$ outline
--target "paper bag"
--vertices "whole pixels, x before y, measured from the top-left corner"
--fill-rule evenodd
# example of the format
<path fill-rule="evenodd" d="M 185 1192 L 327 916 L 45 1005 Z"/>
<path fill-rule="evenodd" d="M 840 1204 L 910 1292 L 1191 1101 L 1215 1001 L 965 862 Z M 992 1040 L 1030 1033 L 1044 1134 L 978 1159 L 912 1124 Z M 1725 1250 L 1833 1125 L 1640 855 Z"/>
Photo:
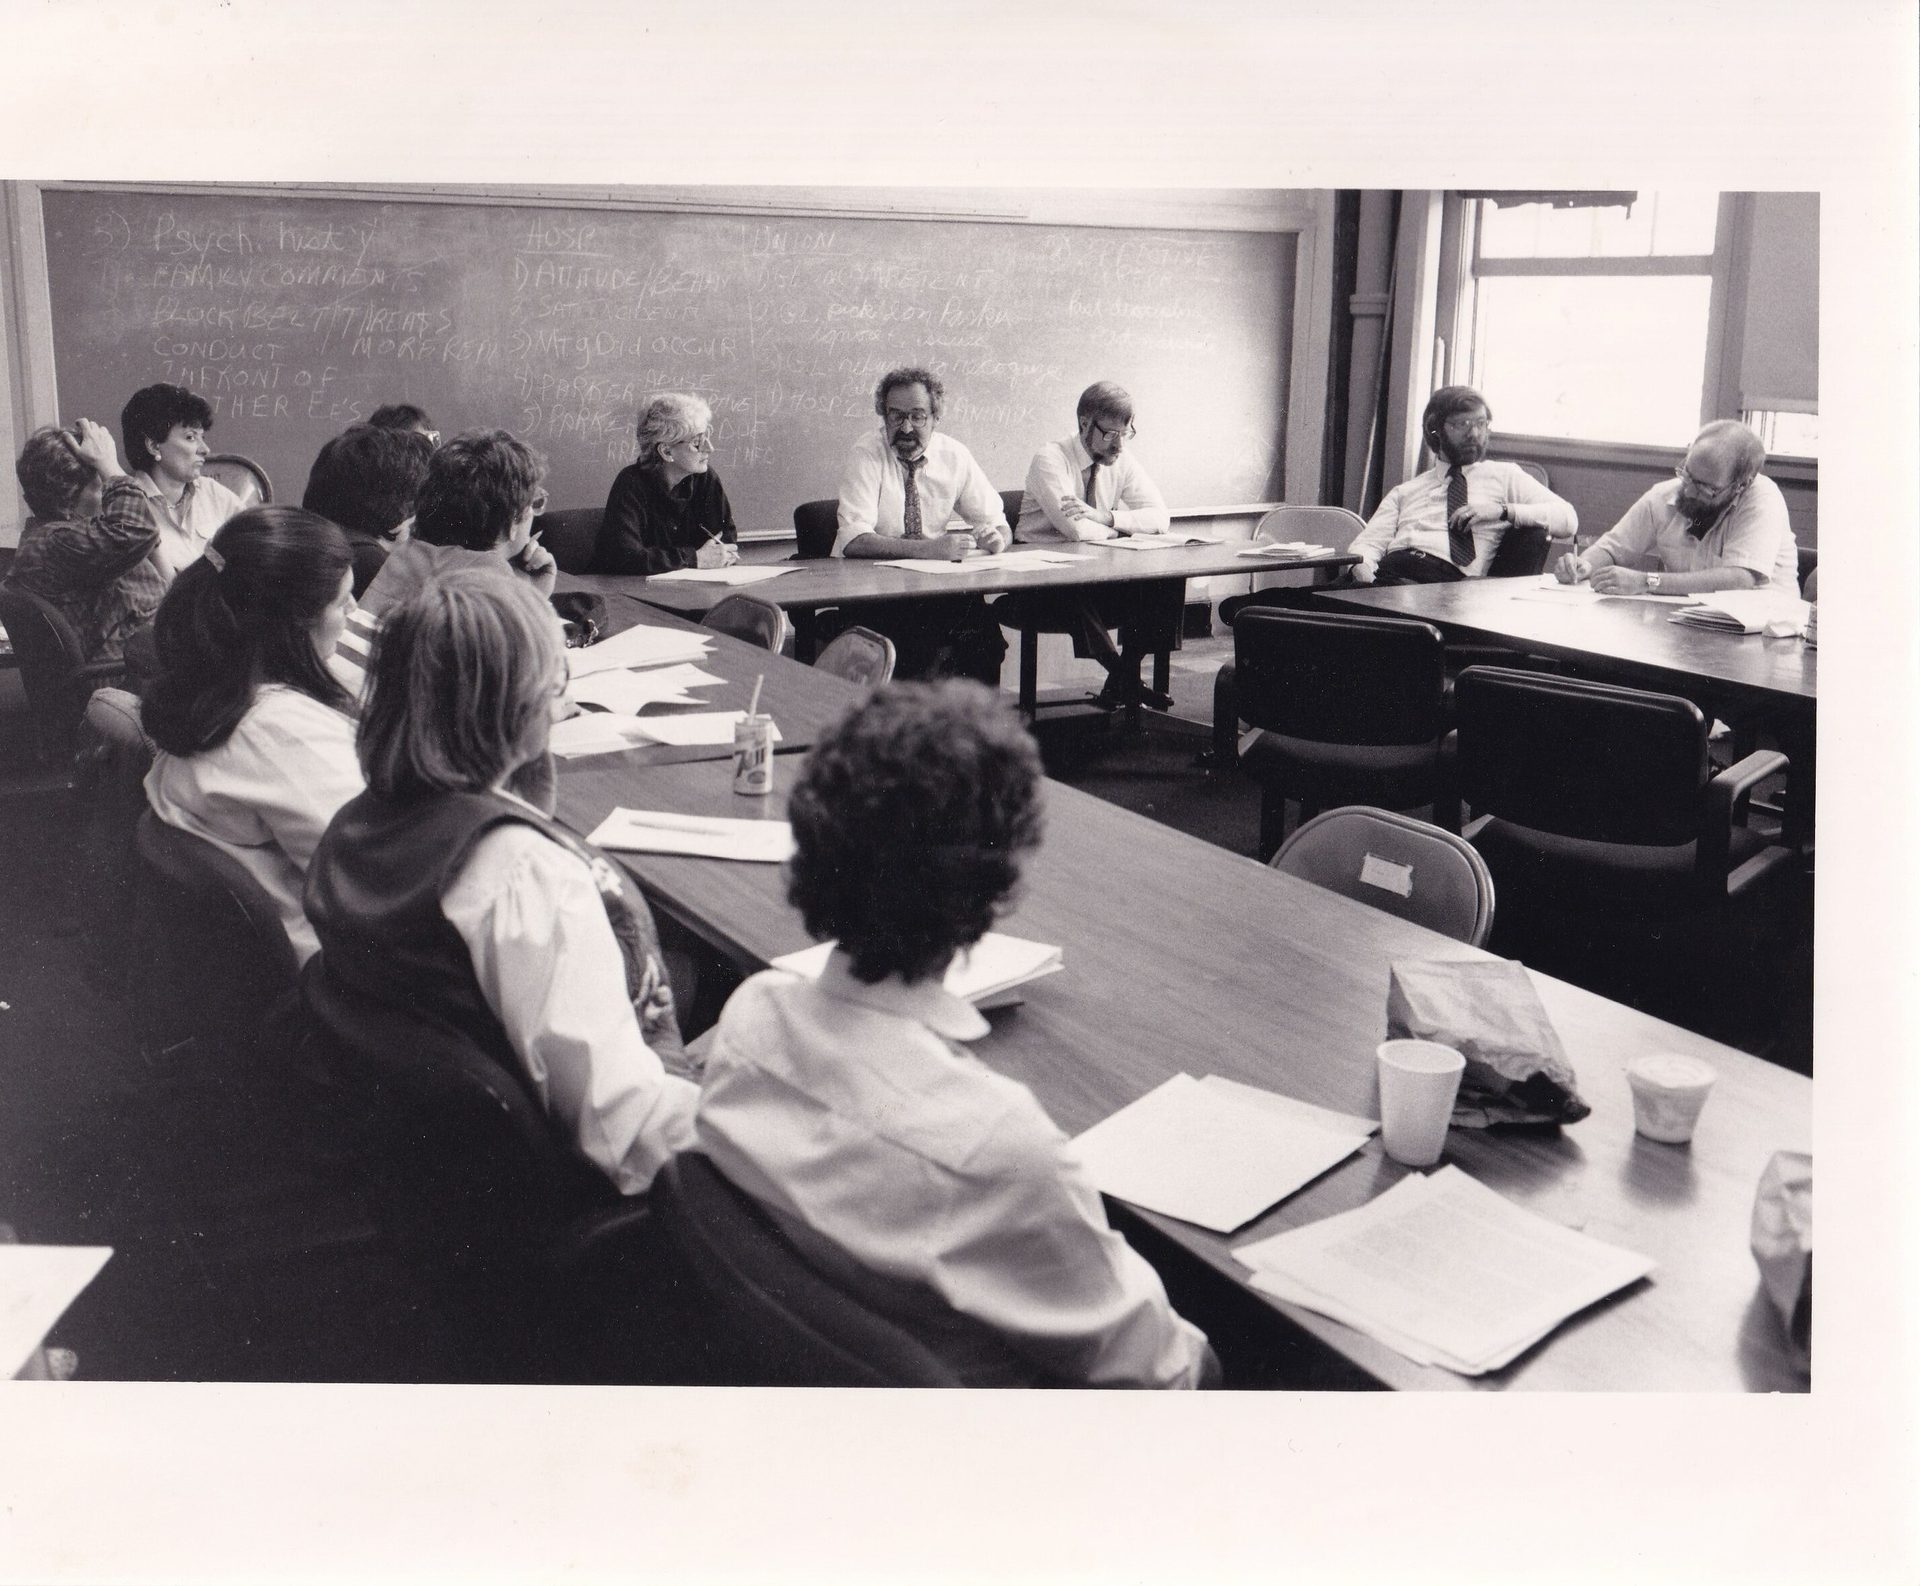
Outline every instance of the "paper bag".
<path fill-rule="evenodd" d="M 1811 1155 L 1806 1153 L 1782 1151 L 1774 1153 L 1760 1179 L 1751 1222 L 1750 1245 L 1760 1272 L 1762 1287 L 1785 1326 L 1797 1362 L 1805 1370 L 1810 1364 L 1812 1225 L 1811 1198 Z"/>
<path fill-rule="evenodd" d="M 1575 1073 L 1526 972 L 1517 962 L 1495 961 L 1412 961 L 1391 966 L 1387 1014 L 1388 1038 L 1406 1037 L 1437 1041 L 1460 1051 L 1467 1061 L 1451 1122 L 1454 1126 L 1484 1128 L 1500 1125 L 1553 1125 L 1578 1121 L 1592 1110 L 1578 1095 Z"/>

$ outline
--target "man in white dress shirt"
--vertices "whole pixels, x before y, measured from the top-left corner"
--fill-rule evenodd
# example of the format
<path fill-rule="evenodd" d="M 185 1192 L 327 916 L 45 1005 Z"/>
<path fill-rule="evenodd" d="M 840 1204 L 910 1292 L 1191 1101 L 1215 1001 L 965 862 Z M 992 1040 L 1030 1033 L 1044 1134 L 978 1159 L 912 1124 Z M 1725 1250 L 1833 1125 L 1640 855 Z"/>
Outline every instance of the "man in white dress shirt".
<path fill-rule="evenodd" d="M 993 554 L 1006 548 L 1008 537 L 1002 500 L 965 445 L 937 431 L 945 388 L 932 372 L 915 366 L 890 370 L 876 386 L 875 409 L 882 426 L 854 443 L 838 490 L 838 528 L 833 557 L 883 559 L 947 559 L 951 553 L 947 524 L 961 518 L 979 549 Z M 858 620 L 887 634 L 897 644 L 897 675 L 914 677 L 960 674 L 996 685 L 1006 643 L 977 595 L 860 606 Z"/>
<path fill-rule="evenodd" d="M 1075 434 L 1042 447 L 1030 463 L 1015 539 L 1024 543 L 1092 542 L 1167 531 L 1171 520 L 1163 497 L 1128 445 L 1135 435 L 1133 398 L 1111 381 L 1090 385 L 1077 400 Z M 992 608 L 1003 624 L 1071 634 L 1076 655 L 1097 660 L 1109 676 L 1095 703 L 1108 710 L 1141 701 L 1163 711 L 1172 705 L 1169 696 L 1142 686 L 1138 672 L 1144 655 L 1178 647 L 1185 581 L 1164 579 L 1077 591 L 1036 591 L 1005 596 Z M 1117 648 L 1108 629 L 1122 630 Z"/>
<path fill-rule="evenodd" d="M 1567 554 L 1554 567 L 1562 583 L 1590 579 L 1594 591 L 1605 594 L 1694 594 L 1769 586 L 1790 596 L 1798 593 L 1797 551 L 1784 499 L 1778 487 L 1759 472 L 1765 460 L 1764 444 L 1751 429 L 1730 419 L 1707 424 L 1690 446 L 1674 480 L 1660 482 L 1643 494 L 1611 529 L 1582 556 Z M 1651 570 L 1625 565 L 1629 558 L 1660 564 Z"/>

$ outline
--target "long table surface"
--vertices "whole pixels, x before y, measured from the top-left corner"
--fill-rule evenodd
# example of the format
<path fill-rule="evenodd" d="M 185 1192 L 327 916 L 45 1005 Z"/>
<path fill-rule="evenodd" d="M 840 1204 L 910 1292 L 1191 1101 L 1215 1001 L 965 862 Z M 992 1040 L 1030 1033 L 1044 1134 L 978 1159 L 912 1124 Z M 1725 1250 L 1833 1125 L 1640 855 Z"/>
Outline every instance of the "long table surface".
<path fill-rule="evenodd" d="M 1800 703 L 1811 710 L 1817 694 L 1817 652 L 1799 639 L 1727 634 L 1672 621 L 1671 604 L 1626 598 L 1530 598 L 1521 592 L 1538 582 L 1533 579 L 1478 579 L 1436 584 L 1318 590 L 1318 600 L 1370 612 L 1420 618 L 1457 633 L 1489 636 L 1544 655 L 1595 662 L 1660 683 L 1703 679 L 1777 702 Z"/>
<path fill-rule="evenodd" d="M 1320 557 L 1236 556 L 1236 542 L 1191 545 L 1147 551 L 1119 551 L 1095 541 L 1069 545 L 1016 548 L 1057 550 L 1074 557 L 1073 563 L 1044 567 L 1010 567 L 989 562 L 963 574 L 917 572 L 862 559 L 809 559 L 775 565 L 789 568 L 779 576 L 738 588 L 719 583 L 673 581 L 608 574 L 570 574 L 561 587 L 631 594 L 666 610 L 700 616 L 730 594 L 744 592 L 794 611 L 933 596 L 1076 587 L 1106 583 L 1301 570 L 1322 573 L 1354 564 L 1359 558 L 1343 552 Z"/>
<path fill-rule="evenodd" d="M 1025 1004 L 991 1015 L 992 1032 L 974 1048 L 983 1061 L 1029 1086 L 1065 1132 L 1078 1133 L 1178 1072 L 1215 1073 L 1349 1112 L 1377 1115 L 1372 1049 L 1384 1033 L 1389 964 L 1399 960 L 1483 958 L 1477 951 L 1050 781 L 1046 835 L 1004 930 L 1064 946 L 1066 970 L 1025 987 Z M 1747 1240 L 1754 1190 L 1772 1151 L 1810 1147 L 1810 1081 L 1546 976 L 1531 976 L 1573 1063 L 1592 1116 L 1562 1131 L 1523 1136 L 1452 1130 L 1446 1159 L 1539 1214 L 1656 1259 L 1654 1276 L 1580 1314 L 1503 1370 L 1473 1380 L 1418 1365 L 1346 1326 L 1268 1299 L 1279 1329 L 1300 1328 L 1374 1380 L 1393 1387 L 1565 1390 L 1805 1390 L 1758 1284 Z M 746 970 L 809 942 L 776 866 L 632 853 L 623 857 L 652 900 Z M 638 768 L 586 759 L 564 769 L 559 794 L 562 816 L 588 832 L 617 804 L 703 814 L 782 816 L 793 763 L 778 766 L 774 796 L 756 801 L 733 794 L 727 769 L 710 763 Z M 1229 1239 L 1152 1213 L 1143 1218 L 1226 1278 L 1246 1284 L 1229 1246 L 1360 1206 L 1404 1176 L 1375 1142 Z M 1659 1145 L 1634 1134 L 1625 1064 L 1652 1051 L 1688 1052 L 1710 1062 L 1720 1077 L 1690 1147 Z M 814 676 L 806 686 L 848 701 L 854 693 L 834 678 Z"/>

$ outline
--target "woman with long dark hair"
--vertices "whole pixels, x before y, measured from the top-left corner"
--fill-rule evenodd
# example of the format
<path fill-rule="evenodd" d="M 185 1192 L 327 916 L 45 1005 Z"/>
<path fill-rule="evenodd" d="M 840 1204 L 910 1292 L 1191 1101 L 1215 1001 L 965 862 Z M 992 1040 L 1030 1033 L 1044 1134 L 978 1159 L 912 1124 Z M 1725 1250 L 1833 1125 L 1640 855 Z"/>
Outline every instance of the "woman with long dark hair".
<path fill-rule="evenodd" d="M 159 608 L 153 630 L 159 670 L 144 692 L 143 724 L 159 751 L 145 787 L 157 817 L 219 846 L 244 864 L 274 900 L 296 953 L 304 961 L 318 946 L 300 902 L 307 863 L 333 813 L 364 786 L 356 754 L 353 701 L 326 666 L 352 608 L 352 550 L 339 527 L 298 507 L 266 506 L 242 511 L 217 530 L 203 555 L 180 572 Z"/>

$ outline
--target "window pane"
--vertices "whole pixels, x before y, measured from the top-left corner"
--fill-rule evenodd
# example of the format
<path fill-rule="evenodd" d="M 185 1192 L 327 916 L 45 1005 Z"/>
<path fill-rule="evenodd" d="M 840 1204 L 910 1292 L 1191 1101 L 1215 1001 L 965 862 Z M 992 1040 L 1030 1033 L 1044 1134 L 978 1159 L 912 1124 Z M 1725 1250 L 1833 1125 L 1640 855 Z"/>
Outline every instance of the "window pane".
<path fill-rule="evenodd" d="M 1489 396 L 1498 431 L 1594 440 L 1681 446 L 1691 439 L 1700 424 L 1710 284 L 1708 276 L 1673 277 L 1490 277 L 1478 281 L 1472 381 Z"/>
<path fill-rule="evenodd" d="M 1487 258 L 1574 257 L 1645 257 L 1657 255 L 1704 255 L 1713 253 L 1719 195 L 1710 191 L 1642 192 L 1629 209 L 1613 208 L 1557 210 L 1546 204 L 1529 204 L 1502 209 L 1489 200 L 1481 201 L 1480 253 Z"/>
<path fill-rule="evenodd" d="M 1818 458 L 1819 421 L 1817 414 L 1783 411 L 1748 411 L 1742 417 L 1757 433 L 1770 454 Z"/>

